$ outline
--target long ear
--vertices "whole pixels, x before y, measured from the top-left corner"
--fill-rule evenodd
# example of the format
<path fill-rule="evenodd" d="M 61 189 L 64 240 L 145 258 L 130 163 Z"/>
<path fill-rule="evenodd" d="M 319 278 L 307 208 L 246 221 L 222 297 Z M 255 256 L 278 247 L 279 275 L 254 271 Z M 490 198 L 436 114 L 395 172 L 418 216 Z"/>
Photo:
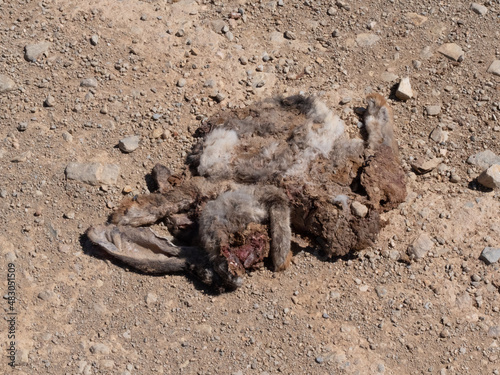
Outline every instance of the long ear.
<path fill-rule="evenodd" d="M 379 119 L 385 124 L 391 121 L 390 114 L 387 108 L 388 107 L 382 106 L 379 110 Z"/>

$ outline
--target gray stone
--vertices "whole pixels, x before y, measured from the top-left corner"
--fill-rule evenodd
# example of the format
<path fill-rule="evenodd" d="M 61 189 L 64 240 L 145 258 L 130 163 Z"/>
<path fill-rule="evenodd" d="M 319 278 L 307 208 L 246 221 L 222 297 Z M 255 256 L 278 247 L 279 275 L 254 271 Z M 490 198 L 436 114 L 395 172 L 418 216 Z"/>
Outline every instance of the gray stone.
<path fill-rule="evenodd" d="M 500 259 L 500 248 L 486 247 L 485 247 L 482 252 L 480 256 L 480 259 L 484 261 L 485 263 L 489 265 L 498 262 Z"/>
<path fill-rule="evenodd" d="M 158 298 L 157 299 L 157 295 L 153 293 L 148 293 L 146 297 L 145 298 L 145 302 L 149 305 L 156 303 Z"/>
<path fill-rule="evenodd" d="M 50 49 L 51 43 L 49 42 L 41 42 L 41 43 L 26 45 L 25 48 L 25 59 L 30 62 L 34 62 L 43 54 L 47 54 L 49 47 Z"/>
<path fill-rule="evenodd" d="M 182 78 L 178 80 L 177 85 L 177 86 L 181 88 L 185 86 L 187 82 L 186 79 Z"/>
<path fill-rule="evenodd" d="M 26 122 L 22 122 L 18 124 L 17 129 L 18 131 L 22 132 L 26 131 L 28 127 L 28 123 Z"/>
<path fill-rule="evenodd" d="M 441 106 L 439 105 L 430 105 L 425 107 L 425 110 L 428 116 L 434 116 L 438 115 L 441 111 Z"/>
<path fill-rule="evenodd" d="M 488 333 L 487 333 L 489 337 L 500 338 L 500 326 L 492 326 L 488 329 Z"/>
<path fill-rule="evenodd" d="M 477 14 L 481 15 L 485 15 L 488 11 L 487 7 L 483 5 L 476 3 L 472 3 L 471 5 L 471 9 Z"/>
<path fill-rule="evenodd" d="M 80 86 L 83 87 L 96 88 L 98 84 L 96 79 L 94 78 L 85 78 L 80 82 Z"/>
<path fill-rule="evenodd" d="M 500 76 L 500 60 L 494 60 L 489 67 L 487 71 L 488 72 L 493 74 L 497 76 Z M 0 91 L 1 93 L 1 88 Z"/>
<path fill-rule="evenodd" d="M 139 146 L 140 137 L 137 135 L 133 135 L 135 136 L 130 136 L 123 139 L 119 141 L 119 149 L 126 153 L 130 153 L 136 150 Z"/>
<path fill-rule="evenodd" d="M 500 164 L 500 156 L 498 156 L 490 150 L 485 150 L 469 157 L 467 160 L 467 163 L 478 166 L 479 167 L 483 169 L 487 169 L 488 168 L 494 164 Z"/>
<path fill-rule="evenodd" d="M 95 186 L 103 184 L 112 185 L 116 185 L 120 170 L 119 166 L 114 164 L 88 163 L 69 163 L 65 170 L 66 177 L 71 180 L 75 180 Z"/>
<path fill-rule="evenodd" d="M 379 41 L 380 37 L 374 34 L 370 33 L 362 33 L 357 35 L 356 40 L 358 46 L 363 47 L 368 47 L 373 45 Z"/>
<path fill-rule="evenodd" d="M 362 218 L 366 216 L 368 212 L 368 208 L 364 205 L 357 201 L 354 201 L 351 206 L 354 215 L 355 215 Z"/>
<path fill-rule="evenodd" d="M 408 77 L 403 77 L 400 82 L 397 90 L 395 94 L 397 98 L 401 100 L 405 100 L 405 101 L 413 97 L 413 93 L 410 82 L 410 78 Z"/>
<path fill-rule="evenodd" d="M 454 43 L 446 43 L 442 45 L 441 45 L 438 51 L 440 53 L 448 58 L 459 62 L 463 61 L 464 57 L 464 53 L 461 47 Z"/>
<path fill-rule="evenodd" d="M 494 164 L 482 172 L 480 176 L 477 179 L 480 184 L 488 188 L 495 189 L 500 189 L 500 165 L 498 164 Z"/>
<path fill-rule="evenodd" d="M 442 128 L 438 126 L 431 132 L 430 137 L 432 140 L 438 143 L 442 143 L 447 141 L 448 139 L 448 132 L 443 130 L 442 129 Z"/>
<path fill-rule="evenodd" d="M 1 74 L 0 75 L 0 93 L 2 93 L 10 91 L 14 89 L 15 87 L 15 82 L 9 77 L 5 75 Z"/>
<path fill-rule="evenodd" d="M 96 46 L 98 43 L 99 39 L 98 35 L 94 34 L 95 35 L 92 35 L 90 39 L 90 43 L 94 46 Z"/>
<path fill-rule="evenodd" d="M 422 234 L 418 236 L 408 248 L 407 252 L 410 257 L 417 260 L 422 258 L 426 256 L 429 251 L 431 251 L 434 246 L 434 244 L 431 239 L 426 233 L 422 233 Z"/>
<path fill-rule="evenodd" d="M 110 348 L 106 345 L 101 343 L 99 343 L 92 345 L 90 348 L 90 352 L 94 354 L 109 355 L 111 352 Z"/>
<path fill-rule="evenodd" d="M 56 103 L 55 98 L 51 95 L 49 94 L 45 100 L 44 102 L 44 106 L 49 107 L 54 107 L 54 106 Z"/>
<path fill-rule="evenodd" d="M 289 31 L 285 31 L 284 36 L 287 39 L 291 40 L 295 40 L 296 38 L 295 34 L 291 31 L 287 30 Z"/>
<path fill-rule="evenodd" d="M 73 141 L 73 137 L 69 132 L 65 131 L 62 134 L 63 139 L 67 142 L 70 143 Z"/>

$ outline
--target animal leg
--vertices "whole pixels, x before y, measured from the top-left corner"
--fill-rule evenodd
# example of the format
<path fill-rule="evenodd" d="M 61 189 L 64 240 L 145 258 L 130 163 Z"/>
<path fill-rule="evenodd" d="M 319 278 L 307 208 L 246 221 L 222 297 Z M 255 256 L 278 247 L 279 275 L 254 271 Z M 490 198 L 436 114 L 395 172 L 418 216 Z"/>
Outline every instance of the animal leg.
<path fill-rule="evenodd" d="M 265 186 L 260 191 L 260 200 L 268 207 L 270 224 L 271 238 L 271 247 L 270 251 L 272 261 L 276 271 L 281 271 L 288 268 L 293 255 L 291 251 L 291 232 L 290 211 L 289 200 L 283 191 L 273 186 Z"/>

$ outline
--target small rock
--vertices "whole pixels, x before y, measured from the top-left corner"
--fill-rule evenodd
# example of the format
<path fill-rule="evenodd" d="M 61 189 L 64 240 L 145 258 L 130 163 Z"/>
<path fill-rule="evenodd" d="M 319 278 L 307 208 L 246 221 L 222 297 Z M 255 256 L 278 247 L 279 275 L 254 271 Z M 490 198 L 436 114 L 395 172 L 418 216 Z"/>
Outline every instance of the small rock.
<path fill-rule="evenodd" d="M 442 45 L 439 47 L 438 52 L 452 60 L 460 62 L 463 61 L 464 57 L 464 53 L 461 47 L 454 43 L 446 43 Z"/>
<path fill-rule="evenodd" d="M 17 129 L 18 131 L 22 132 L 26 131 L 28 127 L 28 123 L 26 122 L 22 122 L 18 124 Z"/>
<path fill-rule="evenodd" d="M 418 161 L 412 164 L 411 165 L 412 169 L 418 174 L 423 174 L 431 172 L 434 169 L 443 161 L 443 158 L 435 158 L 424 162 Z"/>
<path fill-rule="evenodd" d="M 377 35 L 369 33 L 362 33 L 357 35 L 356 40 L 358 46 L 363 47 L 368 47 L 373 45 L 379 41 L 380 37 Z"/>
<path fill-rule="evenodd" d="M 490 150 L 485 150 L 469 157 L 467 160 L 467 163 L 478 166 L 483 169 L 487 169 L 488 168 L 494 164 L 500 164 L 500 156 L 498 156 Z"/>
<path fill-rule="evenodd" d="M 5 75 L 1 74 L 0 75 L 0 93 L 2 93 L 10 91 L 14 89 L 15 87 L 15 82 L 9 77 Z"/>
<path fill-rule="evenodd" d="M 315 361 L 319 364 L 323 363 L 324 361 L 325 360 L 321 357 L 316 357 Z"/>
<path fill-rule="evenodd" d="M 488 72 L 498 76 L 500 76 L 500 60 L 494 60 L 489 67 L 487 71 Z M 1 91 L 1 75 L 0 77 L 0 93 Z"/>
<path fill-rule="evenodd" d="M 73 141 L 73 136 L 69 133 L 65 131 L 62 134 L 63 139 L 67 142 L 70 143 Z"/>
<path fill-rule="evenodd" d="M 487 334 L 489 337 L 500 338 L 500 326 L 492 326 L 488 329 L 488 333 Z"/>
<path fill-rule="evenodd" d="M 232 32 L 229 31 L 225 33 L 226 38 L 230 41 L 233 41 L 234 40 L 234 36 Z"/>
<path fill-rule="evenodd" d="M 162 128 L 156 128 L 152 133 L 152 137 L 155 139 L 160 138 L 164 131 Z"/>
<path fill-rule="evenodd" d="M 352 101 L 352 98 L 348 97 L 345 97 L 341 99 L 340 104 L 343 105 L 344 105 Z"/>
<path fill-rule="evenodd" d="M 243 56 L 239 58 L 240 63 L 243 65 L 247 65 L 248 61 L 249 60 L 245 57 Z"/>
<path fill-rule="evenodd" d="M 442 129 L 442 128 L 438 126 L 431 132 L 430 137 L 432 140 L 438 143 L 442 143 L 447 141 L 448 139 L 448 132 L 443 130 Z"/>
<path fill-rule="evenodd" d="M 381 79 L 385 82 L 392 82 L 396 81 L 399 77 L 395 73 L 384 71 L 381 75 Z"/>
<path fill-rule="evenodd" d="M 382 298 L 386 296 L 388 292 L 387 293 L 387 289 L 384 286 L 380 285 L 379 285 L 375 288 L 376 294 L 377 292 L 378 297 Z"/>
<path fill-rule="evenodd" d="M 431 239 L 426 233 L 422 233 L 419 237 L 416 238 L 413 242 L 408 248 L 407 252 L 410 257 L 417 260 L 425 257 L 428 252 L 431 251 L 434 246 L 434 244 Z"/>
<path fill-rule="evenodd" d="M 187 82 L 186 79 L 182 78 L 178 80 L 177 85 L 177 86 L 181 88 L 185 86 Z"/>
<path fill-rule="evenodd" d="M 434 116 L 438 115 L 441 111 L 441 106 L 439 105 L 430 105 L 425 107 L 425 110 L 428 116 Z"/>
<path fill-rule="evenodd" d="M 137 135 L 133 135 L 135 136 L 130 136 L 123 139 L 119 141 L 119 146 L 120 150 L 126 153 L 130 153 L 136 150 L 139 146 L 140 137 Z"/>
<path fill-rule="evenodd" d="M 116 185 L 120 170 L 119 166 L 114 164 L 87 163 L 69 163 L 65 169 L 66 179 L 75 180 L 95 186 L 98 186 L 102 184 L 112 185 Z"/>
<path fill-rule="evenodd" d="M 362 218 L 366 217 L 366 216 L 368 212 L 368 208 L 364 205 L 357 201 L 354 201 L 351 206 L 354 215 L 355 215 Z"/>
<path fill-rule="evenodd" d="M 498 262 L 500 259 L 500 248 L 486 247 L 485 247 L 482 252 L 480 256 L 480 259 L 484 261 L 485 263 L 489 265 Z"/>
<path fill-rule="evenodd" d="M 31 151 L 28 151 L 16 156 L 12 159 L 11 158 L 11 162 L 18 163 L 24 162 L 30 158 L 32 154 L 31 155 Z"/>
<path fill-rule="evenodd" d="M 44 301 L 50 301 L 55 299 L 56 298 L 56 294 L 51 290 L 44 290 L 38 294 L 38 298 Z"/>
<path fill-rule="evenodd" d="M 51 95 L 49 94 L 45 100 L 43 104 L 46 107 L 54 107 L 54 106 L 56 103 L 55 98 Z"/>
<path fill-rule="evenodd" d="M 225 100 L 225 95 L 219 92 L 217 94 L 213 96 L 213 99 L 218 103 L 223 102 L 221 101 Z"/>
<path fill-rule="evenodd" d="M 286 32 L 285 30 L 284 37 L 287 39 L 291 40 L 295 40 L 296 38 L 295 34 L 291 31 L 287 30 Z"/>
<path fill-rule="evenodd" d="M 96 46 L 98 43 L 99 39 L 98 35 L 94 34 L 95 35 L 92 35 L 90 39 L 90 43 L 94 46 Z"/>
<path fill-rule="evenodd" d="M 406 16 L 415 26 L 420 26 L 427 21 L 428 18 L 422 15 L 415 13 L 407 13 Z"/>
<path fill-rule="evenodd" d="M 98 84 L 96 79 L 94 78 L 84 78 L 80 83 L 80 85 L 81 87 L 96 88 Z"/>
<path fill-rule="evenodd" d="M 75 218 L 75 212 L 71 211 L 72 212 L 65 213 L 63 216 L 64 218 L 69 219 L 71 220 Z"/>
<path fill-rule="evenodd" d="M 111 352 L 110 348 L 106 345 L 101 343 L 99 343 L 92 345 L 90 348 L 90 352 L 94 354 L 109 355 Z"/>
<path fill-rule="evenodd" d="M 413 93 L 410 82 L 410 78 L 408 77 L 403 77 L 400 82 L 397 90 L 395 95 L 398 99 L 403 100 L 408 100 L 413 97 Z"/>
<path fill-rule="evenodd" d="M 450 182 L 455 183 L 457 183 L 461 181 L 461 179 L 459 175 L 455 172 L 452 172 L 450 178 Z"/>
<path fill-rule="evenodd" d="M 412 63 L 413 67 L 418 70 L 419 69 L 421 68 L 422 64 L 422 62 L 418 60 L 413 60 Z"/>
<path fill-rule="evenodd" d="M 476 14 L 480 15 L 484 15 L 486 14 L 488 10 L 486 6 L 477 3 L 473 3 L 471 4 L 471 8 Z"/>
<path fill-rule="evenodd" d="M 494 164 L 482 172 L 477 179 L 478 182 L 482 185 L 488 188 L 495 189 L 500 189 L 500 164 Z"/>
<path fill-rule="evenodd" d="M 148 293 L 146 297 L 145 296 L 145 300 L 148 305 L 156 303 L 158 298 L 157 299 L 157 295 L 153 293 Z"/>
<path fill-rule="evenodd" d="M 42 42 L 40 43 L 28 45 L 25 46 L 25 59 L 30 62 L 34 62 L 43 54 L 47 54 L 49 47 L 50 49 L 51 43 L 49 42 Z"/>
<path fill-rule="evenodd" d="M 122 192 L 126 194 L 130 193 L 132 191 L 132 187 L 130 185 L 126 185 L 123 189 Z"/>

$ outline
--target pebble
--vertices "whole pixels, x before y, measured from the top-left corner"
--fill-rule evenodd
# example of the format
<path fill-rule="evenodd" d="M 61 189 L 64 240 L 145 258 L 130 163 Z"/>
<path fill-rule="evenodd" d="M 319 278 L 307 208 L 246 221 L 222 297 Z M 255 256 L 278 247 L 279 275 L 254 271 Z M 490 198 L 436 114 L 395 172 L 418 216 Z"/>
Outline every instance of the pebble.
<path fill-rule="evenodd" d="M 452 60 L 460 62 L 463 61 L 464 57 L 464 53 L 461 47 L 458 45 L 454 43 L 446 43 L 442 45 L 439 47 L 438 52 Z"/>
<path fill-rule="evenodd" d="M 156 128 L 152 133 L 152 137 L 156 139 L 161 137 L 163 133 L 164 132 L 162 128 Z"/>
<path fill-rule="evenodd" d="M 384 71 L 381 75 L 381 79 L 385 82 L 392 82 L 396 81 L 399 77 L 395 73 Z"/>
<path fill-rule="evenodd" d="M 323 363 L 324 361 L 325 360 L 321 357 L 316 357 L 315 361 L 319 364 Z"/>
<path fill-rule="evenodd" d="M 98 84 L 96 79 L 94 78 L 84 78 L 80 83 L 80 85 L 81 87 L 96 88 Z"/>
<path fill-rule="evenodd" d="M 375 288 L 376 293 L 379 298 L 382 298 L 386 296 L 388 292 L 387 293 L 387 289 L 384 286 L 380 285 Z"/>
<path fill-rule="evenodd" d="M 243 56 L 239 58 L 240 63 L 243 65 L 247 65 L 248 61 L 249 60 L 245 57 Z"/>
<path fill-rule="evenodd" d="M 43 103 L 45 107 L 54 107 L 54 106 L 56 103 L 55 98 L 51 95 L 49 94 Z"/>
<path fill-rule="evenodd" d="M 481 173 L 477 179 L 478 182 L 482 185 L 488 188 L 495 189 L 500 189 L 500 164 L 494 164 L 488 168 Z"/>
<path fill-rule="evenodd" d="M 343 105 L 347 104 L 352 101 L 352 98 L 350 97 L 345 97 L 341 99 L 340 104 Z"/>
<path fill-rule="evenodd" d="M 225 33 L 226 38 L 230 41 L 233 41 L 234 40 L 234 36 L 232 32 L 230 31 L 229 31 Z"/>
<path fill-rule="evenodd" d="M 73 141 L 73 136 L 68 132 L 64 131 L 62 134 L 63 139 L 67 142 L 70 143 Z"/>
<path fill-rule="evenodd" d="M 443 161 L 443 158 L 434 158 L 432 159 L 424 162 L 418 161 L 412 164 L 411 165 L 412 169 L 418 174 L 423 174 L 431 172 L 434 169 Z"/>
<path fill-rule="evenodd" d="M 452 172 L 450 178 L 450 182 L 455 183 L 457 183 L 461 181 L 461 179 L 459 175 L 455 172 Z"/>
<path fill-rule="evenodd" d="M 357 35 L 356 40 L 358 46 L 363 47 L 368 47 L 373 45 L 379 41 L 380 37 L 377 35 L 370 33 L 362 33 Z"/>
<path fill-rule="evenodd" d="M 408 100 L 413 97 L 413 93 L 410 82 L 410 78 L 409 77 L 405 77 L 403 78 L 402 78 L 397 89 L 396 94 L 395 94 L 398 99 L 403 100 Z"/>
<path fill-rule="evenodd" d="M 52 43 L 48 42 L 41 42 L 41 43 L 26 45 L 25 48 L 25 59 L 30 62 L 35 62 L 42 54 L 46 54 Z"/>
<path fill-rule="evenodd" d="M 145 296 L 145 301 L 148 305 L 156 303 L 158 299 L 157 295 L 153 293 L 148 293 L 146 297 Z"/>
<path fill-rule="evenodd" d="M 488 10 L 486 6 L 477 3 L 473 3 L 471 4 L 471 8 L 476 14 L 480 15 L 484 15 L 486 14 Z"/>
<path fill-rule="evenodd" d="M 22 132 L 26 131 L 28 127 L 28 123 L 26 122 L 22 122 L 18 124 L 17 129 L 18 131 Z"/>
<path fill-rule="evenodd" d="M 75 212 L 71 211 L 72 212 L 65 213 L 63 216 L 64 218 L 69 219 L 71 220 L 75 218 Z"/>
<path fill-rule="evenodd" d="M 368 208 L 364 205 L 357 201 L 354 201 L 351 206 L 352 210 L 354 214 L 355 215 L 362 218 L 366 217 L 366 216 L 368 212 Z"/>
<path fill-rule="evenodd" d="M 285 38 L 290 40 L 294 40 L 296 39 L 296 35 L 291 31 L 287 30 L 286 32 L 285 30 L 284 36 Z"/>
<path fill-rule="evenodd" d="M 500 338 L 500 326 L 492 326 L 488 329 L 488 333 L 487 333 L 489 337 Z"/>
<path fill-rule="evenodd" d="M 494 164 L 500 164 L 500 156 L 498 156 L 490 150 L 486 150 L 471 156 L 467 159 L 467 163 L 470 164 L 475 165 L 483 169 L 487 169 L 488 168 Z"/>
<path fill-rule="evenodd" d="M 132 136 L 131 136 L 121 139 L 119 142 L 119 146 L 120 150 L 126 153 L 130 153 L 136 150 L 139 146 L 140 136 L 136 135 Z"/>
<path fill-rule="evenodd" d="M 408 248 L 407 252 L 410 257 L 417 260 L 422 258 L 426 256 L 429 251 L 431 251 L 434 246 L 434 244 L 431 239 L 426 233 L 422 233 L 422 234 L 418 236 Z"/>
<path fill-rule="evenodd" d="M 163 116 L 160 114 L 156 113 L 152 115 L 152 119 L 155 121 L 157 121 Z"/>
<path fill-rule="evenodd" d="M 98 35 L 94 34 L 95 35 L 92 35 L 90 39 L 90 43 L 94 46 L 96 46 L 98 43 L 99 39 Z"/>
<path fill-rule="evenodd" d="M 65 170 L 66 178 L 71 180 L 75 180 L 95 186 L 98 186 L 102 184 L 112 185 L 116 185 L 120 170 L 119 166 L 115 164 L 88 163 L 78 163 L 74 162 L 68 164 Z"/>
<path fill-rule="evenodd" d="M 485 247 L 482 252 L 480 256 L 480 259 L 484 261 L 485 263 L 489 265 L 498 262 L 500 259 L 500 248 L 486 247 Z"/>
<path fill-rule="evenodd" d="M 438 115 L 441 111 L 441 106 L 439 105 L 429 105 L 425 107 L 425 110 L 428 116 L 434 116 Z"/>
<path fill-rule="evenodd" d="M 442 143 L 447 141 L 448 139 L 448 132 L 443 130 L 442 129 L 440 126 L 438 126 L 431 132 L 430 137 L 431 139 L 437 143 Z"/>
<path fill-rule="evenodd" d="M 181 88 L 185 86 L 187 82 L 186 79 L 182 78 L 178 80 L 177 85 L 177 86 Z"/>
<path fill-rule="evenodd" d="M 9 77 L 5 75 L 1 74 L 0 75 L 0 93 L 8 92 L 14 89 L 15 87 L 15 82 Z"/>
<path fill-rule="evenodd" d="M 497 76 L 500 76 L 500 60 L 494 60 L 489 67 L 487 71 L 489 73 L 491 73 Z M 0 93 L 1 91 L 1 75 L 0 77 Z"/>
<path fill-rule="evenodd" d="M 106 345 L 101 343 L 96 343 L 98 344 L 95 344 L 90 347 L 90 351 L 92 354 L 96 354 L 109 355 L 111 352 L 110 348 Z"/>
<path fill-rule="evenodd" d="M 126 185 L 122 190 L 123 193 L 127 194 L 131 192 L 133 190 L 131 186 L 130 185 Z"/>

